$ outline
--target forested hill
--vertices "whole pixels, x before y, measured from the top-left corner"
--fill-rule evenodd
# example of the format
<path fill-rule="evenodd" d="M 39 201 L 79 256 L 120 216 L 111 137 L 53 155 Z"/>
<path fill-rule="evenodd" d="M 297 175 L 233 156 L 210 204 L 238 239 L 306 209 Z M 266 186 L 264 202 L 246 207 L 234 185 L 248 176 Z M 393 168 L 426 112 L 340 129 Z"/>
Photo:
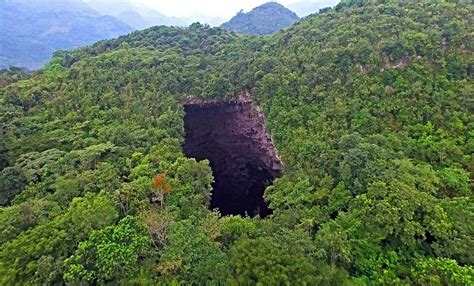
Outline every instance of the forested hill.
<path fill-rule="evenodd" d="M 0 38 L 1 42 L 0 53 L 0 68 L 12 66 L 24 67 L 30 69 L 38 69 L 51 60 L 53 51 L 76 48 L 94 43 L 100 40 L 114 38 L 132 32 L 133 28 L 115 18 L 108 16 L 101 16 L 79 0 L 63 0 L 59 1 L 41 0 L 28 1 L 24 0 L 0 0 Z"/>
<path fill-rule="evenodd" d="M 7 86 L 0 90 L 0 203 L 0 284 L 155 284 L 304 285 L 474 285 L 474 209 L 472 180 L 474 161 L 473 68 L 474 62 L 473 5 L 462 1 L 431 1 L 351 0 L 304 19 L 285 30 L 268 37 L 248 37 L 197 24 L 184 28 L 156 27 L 74 51 L 57 53 L 47 66 L 29 76 L 19 72 L 1 73 Z M 181 148 L 184 138 L 184 97 L 229 98 L 247 88 L 266 115 L 267 125 L 283 162 L 283 173 L 264 193 L 273 214 L 263 219 L 237 216 L 222 216 L 208 208 L 213 178 L 209 163 L 185 157 Z"/>
<path fill-rule="evenodd" d="M 230 20 L 220 26 L 227 30 L 241 33 L 247 35 L 265 35 L 273 33 L 289 26 L 299 20 L 299 18 L 296 14 L 279 3 L 273 2 L 269 2 L 255 8 L 247 13 L 241 11 Z"/>

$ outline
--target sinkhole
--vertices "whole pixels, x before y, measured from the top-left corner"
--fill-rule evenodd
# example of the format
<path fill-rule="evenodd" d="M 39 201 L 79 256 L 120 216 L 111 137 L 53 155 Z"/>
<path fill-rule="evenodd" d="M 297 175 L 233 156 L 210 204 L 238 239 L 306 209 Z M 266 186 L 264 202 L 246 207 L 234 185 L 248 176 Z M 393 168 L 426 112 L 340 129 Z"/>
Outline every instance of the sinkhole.
<path fill-rule="evenodd" d="M 281 173 L 281 163 L 271 138 L 265 127 L 265 118 L 259 107 L 251 100 L 249 92 L 244 92 L 239 95 L 239 99 L 230 101 L 208 100 L 189 100 L 184 105 L 185 112 L 184 123 L 186 134 L 183 149 L 187 157 L 193 157 L 199 160 L 208 159 L 213 172 L 214 180 L 212 195 L 210 205 L 211 209 L 218 208 L 222 215 L 245 215 L 266 217 L 271 211 L 263 198 L 264 190 Z"/>

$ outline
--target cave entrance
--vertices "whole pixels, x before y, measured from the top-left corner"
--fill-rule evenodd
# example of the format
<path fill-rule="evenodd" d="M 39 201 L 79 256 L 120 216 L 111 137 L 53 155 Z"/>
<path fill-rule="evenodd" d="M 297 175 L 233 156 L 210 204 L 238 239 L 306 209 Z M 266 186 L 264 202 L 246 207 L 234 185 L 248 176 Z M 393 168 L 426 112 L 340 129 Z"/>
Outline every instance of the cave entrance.
<path fill-rule="evenodd" d="M 250 98 L 249 92 L 245 92 L 240 95 L 238 100 L 230 101 L 213 101 L 191 100 L 184 104 L 185 114 L 184 121 L 186 136 L 183 148 L 186 156 L 195 158 L 199 160 L 208 159 L 213 171 L 214 180 L 212 196 L 210 205 L 211 209 L 218 208 L 222 215 L 234 214 L 265 217 L 271 212 L 263 198 L 264 190 L 281 173 L 281 163 L 271 138 L 265 127 L 265 120 L 263 114 L 259 108 Z"/>

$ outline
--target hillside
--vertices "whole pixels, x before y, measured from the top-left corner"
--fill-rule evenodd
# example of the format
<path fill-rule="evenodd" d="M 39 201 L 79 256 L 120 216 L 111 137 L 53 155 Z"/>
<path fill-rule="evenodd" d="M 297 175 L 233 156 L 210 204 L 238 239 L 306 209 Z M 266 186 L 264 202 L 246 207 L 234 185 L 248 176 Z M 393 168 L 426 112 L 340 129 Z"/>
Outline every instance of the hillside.
<path fill-rule="evenodd" d="M 293 12 L 289 10 L 282 5 L 275 2 L 269 2 L 255 8 L 248 13 L 240 12 L 227 22 L 221 25 L 224 29 L 248 35 L 268 35 L 287 27 L 299 20 L 299 17 Z"/>
<path fill-rule="evenodd" d="M 53 52 L 59 50 L 76 48 L 105 39 L 109 39 L 132 32 L 132 28 L 112 17 L 99 15 L 80 1 L 73 0 L 63 1 L 37 1 L 1 0 L 0 5 L 0 40 L 1 44 L 0 55 L 0 67 L 17 66 L 33 69 L 39 68 L 51 59 Z"/>
<path fill-rule="evenodd" d="M 155 27 L 72 51 L 58 52 L 44 68 L 29 75 L 17 69 L 2 73 L 0 95 L 0 285 L 120 284 L 125 285 L 388 285 L 474 285 L 473 142 L 474 127 L 473 100 L 474 41 L 472 33 L 474 6 L 460 1 L 347 0 L 332 8 L 308 17 L 269 37 L 250 37 L 198 24 L 187 27 Z"/>

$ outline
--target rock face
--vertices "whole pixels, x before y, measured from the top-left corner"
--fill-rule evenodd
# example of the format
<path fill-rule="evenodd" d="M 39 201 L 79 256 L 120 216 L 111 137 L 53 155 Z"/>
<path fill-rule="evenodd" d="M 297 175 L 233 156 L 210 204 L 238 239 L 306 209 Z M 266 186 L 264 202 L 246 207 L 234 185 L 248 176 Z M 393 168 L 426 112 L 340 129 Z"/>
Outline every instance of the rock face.
<path fill-rule="evenodd" d="M 259 215 L 263 217 L 271 213 L 263 198 L 264 189 L 281 173 L 281 163 L 269 133 L 265 130 L 265 118 L 259 107 L 252 101 L 248 92 L 240 93 L 239 100 L 229 101 L 214 101 L 191 100 L 184 104 L 186 114 L 185 119 L 185 126 L 186 134 L 185 143 L 183 147 L 185 154 L 198 160 L 209 159 L 215 180 L 210 208 L 218 208 L 222 214 Z"/>

